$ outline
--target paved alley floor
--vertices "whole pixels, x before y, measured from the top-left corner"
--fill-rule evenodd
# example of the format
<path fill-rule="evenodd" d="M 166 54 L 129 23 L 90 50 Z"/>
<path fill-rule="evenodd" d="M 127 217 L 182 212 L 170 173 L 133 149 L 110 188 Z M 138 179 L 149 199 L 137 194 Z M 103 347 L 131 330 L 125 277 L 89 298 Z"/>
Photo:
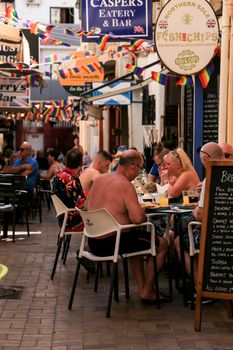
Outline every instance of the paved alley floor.
<path fill-rule="evenodd" d="M 30 226 L 31 236 L 17 236 L 16 243 L 0 241 L 0 262 L 8 266 L 9 272 L 5 279 L 0 282 L 0 287 L 23 287 L 20 300 L 0 299 L 0 350 L 137 350 L 233 350 L 233 320 L 227 318 L 226 310 L 219 301 L 211 305 L 203 306 L 202 323 L 202 332 L 194 332 L 194 312 L 182 304 L 182 295 L 175 290 L 172 303 L 163 304 L 159 311 L 155 306 L 142 305 L 137 296 L 134 282 L 130 277 L 130 301 L 125 301 L 123 284 L 120 280 L 120 300 L 119 304 L 113 301 L 111 319 L 106 319 L 105 314 L 108 292 L 109 279 L 106 275 L 100 280 L 98 293 L 93 292 L 94 275 L 87 284 L 85 269 L 81 269 L 80 281 L 76 292 L 72 311 L 68 311 L 67 306 L 76 264 L 76 251 L 79 241 L 78 237 L 72 238 L 70 251 L 65 267 L 59 262 L 54 280 L 50 280 L 51 269 L 55 253 L 58 227 L 53 208 L 49 213 L 46 207 L 43 207 L 43 221 L 40 225 L 38 217 L 31 221 Z M 165 276 L 160 278 L 161 289 L 166 293 L 168 284 Z M 17 230 L 26 230 L 23 226 L 17 225 Z"/>

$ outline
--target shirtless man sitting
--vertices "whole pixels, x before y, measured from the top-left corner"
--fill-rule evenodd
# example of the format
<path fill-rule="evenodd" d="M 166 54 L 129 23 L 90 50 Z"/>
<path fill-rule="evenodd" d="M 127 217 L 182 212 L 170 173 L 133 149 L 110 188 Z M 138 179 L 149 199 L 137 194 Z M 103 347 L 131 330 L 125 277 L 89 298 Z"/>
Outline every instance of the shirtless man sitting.
<path fill-rule="evenodd" d="M 91 188 L 86 203 L 87 210 L 94 210 L 102 208 L 106 208 L 120 224 L 139 224 L 146 221 L 145 213 L 139 204 L 135 188 L 131 182 L 138 176 L 143 167 L 144 161 L 142 156 L 137 150 L 127 150 L 122 154 L 117 168 L 115 172 L 101 175 L 96 179 Z M 129 259 L 130 266 L 135 278 L 138 290 L 138 295 L 143 302 L 150 303 L 155 302 L 155 296 L 153 288 L 154 277 L 152 257 L 148 256 L 145 276 L 143 265 L 143 256 L 137 256 Z M 145 249 L 149 249 L 150 245 L 150 233 L 137 229 L 122 233 L 120 245 L 120 253 L 130 252 L 130 249 L 134 251 Z M 92 252 L 102 256 L 113 254 L 115 243 L 115 233 L 102 239 L 88 239 L 89 247 Z M 157 267 L 159 271 L 164 263 L 167 253 L 167 241 L 161 237 L 156 237 L 157 255 Z M 161 296 L 161 302 L 166 300 Z"/>
<path fill-rule="evenodd" d="M 107 152 L 103 150 L 104 151 L 98 151 L 94 157 L 90 167 L 86 168 L 81 174 L 79 178 L 83 189 L 84 193 L 87 194 L 96 178 L 101 174 L 108 172 L 111 163 L 113 158 L 110 153 Z"/>

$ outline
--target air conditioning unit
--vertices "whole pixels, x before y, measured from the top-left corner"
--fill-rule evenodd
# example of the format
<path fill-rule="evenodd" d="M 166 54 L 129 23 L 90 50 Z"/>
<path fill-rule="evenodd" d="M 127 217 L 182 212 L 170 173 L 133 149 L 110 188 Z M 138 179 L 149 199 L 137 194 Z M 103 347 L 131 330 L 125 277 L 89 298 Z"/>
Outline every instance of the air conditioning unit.
<path fill-rule="evenodd" d="M 26 0 L 26 2 L 27 6 L 31 5 L 35 5 L 39 6 L 40 4 L 40 0 Z"/>

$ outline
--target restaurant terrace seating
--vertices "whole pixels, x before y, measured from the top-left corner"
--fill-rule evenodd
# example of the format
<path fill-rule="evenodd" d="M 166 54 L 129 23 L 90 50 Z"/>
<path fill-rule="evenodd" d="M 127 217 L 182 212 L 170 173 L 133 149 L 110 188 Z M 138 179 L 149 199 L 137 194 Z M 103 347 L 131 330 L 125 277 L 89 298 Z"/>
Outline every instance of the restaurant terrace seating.
<path fill-rule="evenodd" d="M 7 239 L 8 231 L 8 227 L 9 221 L 12 225 L 12 229 L 13 241 L 15 241 L 15 236 L 16 214 L 16 210 L 20 211 L 25 213 L 26 217 L 26 221 L 28 237 L 30 235 L 29 228 L 28 218 L 27 197 L 27 192 L 25 189 L 25 183 L 26 179 L 25 176 L 9 174 L 0 174 L 0 211 L 3 215 L 3 237 Z"/>
<path fill-rule="evenodd" d="M 68 309 L 71 310 L 79 274 L 81 263 L 83 257 L 87 259 L 98 263 L 108 261 L 113 263 L 107 307 L 106 313 L 106 317 L 110 317 L 113 292 L 114 289 L 114 297 L 116 301 L 119 301 L 118 284 L 118 259 L 123 257 L 123 264 L 125 275 L 125 284 L 126 298 L 129 298 L 129 290 L 127 266 L 124 262 L 129 257 L 141 255 L 152 255 L 153 259 L 155 281 L 154 281 L 157 303 L 157 307 L 160 307 L 159 295 L 158 276 L 156 260 L 155 235 L 154 226 L 151 222 L 147 222 L 139 224 L 120 225 L 106 209 L 102 209 L 91 211 L 82 211 L 77 208 L 83 220 L 84 225 L 84 229 L 78 257 L 77 266 L 73 282 L 73 284 L 69 302 Z M 151 233 L 151 246 L 148 250 L 132 252 L 127 254 L 119 255 L 119 247 L 122 230 L 135 228 L 136 227 L 146 227 Z M 115 244 L 114 255 L 110 256 L 99 256 L 95 255 L 86 249 L 86 246 L 88 237 L 93 238 L 98 238 L 113 232 L 116 232 L 116 240 Z M 95 291 L 97 291 L 97 283 L 95 286 Z M 98 277 L 98 266 L 97 268 L 97 279 Z"/>

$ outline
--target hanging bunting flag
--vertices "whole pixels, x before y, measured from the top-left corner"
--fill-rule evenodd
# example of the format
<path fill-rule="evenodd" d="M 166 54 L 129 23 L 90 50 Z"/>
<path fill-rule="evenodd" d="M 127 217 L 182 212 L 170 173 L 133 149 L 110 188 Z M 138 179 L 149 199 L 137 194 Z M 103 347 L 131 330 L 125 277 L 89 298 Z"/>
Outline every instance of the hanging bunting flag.
<path fill-rule="evenodd" d="M 23 70 L 22 64 L 18 63 L 14 63 L 15 66 L 21 73 Z"/>
<path fill-rule="evenodd" d="M 69 75 L 69 77 L 75 76 L 75 73 L 76 75 L 79 71 L 80 70 L 76 67 L 72 68 L 67 68 Z"/>
<path fill-rule="evenodd" d="M 132 42 L 131 46 L 130 48 L 132 52 L 134 52 L 138 50 L 138 48 L 146 41 L 143 39 L 139 39 L 137 40 Z"/>
<path fill-rule="evenodd" d="M 86 71 L 84 72 L 91 73 L 95 71 L 95 69 L 92 64 L 88 64 L 87 65 L 83 65 L 80 67 L 84 70 Z"/>
<path fill-rule="evenodd" d="M 58 61 L 58 56 L 55 54 L 48 56 L 44 58 L 44 62 L 46 63 L 50 63 L 53 62 L 53 63 Z"/>
<path fill-rule="evenodd" d="M 38 23 L 40 22 L 36 22 L 32 21 L 29 26 L 30 32 L 31 33 L 37 35 L 38 33 L 39 28 L 38 27 Z"/>
<path fill-rule="evenodd" d="M 45 31 L 48 33 L 50 33 L 53 28 L 55 28 L 55 26 L 54 25 L 50 25 L 46 27 Z"/>
<path fill-rule="evenodd" d="M 192 77 L 184 76 L 183 76 L 179 78 L 178 79 L 176 83 L 176 86 L 192 86 L 193 84 Z"/>
<path fill-rule="evenodd" d="M 165 74 L 160 73 L 162 72 L 156 72 L 152 71 L 151 74 L 151 78 L 157 82 L 163 85 L 167 85 L 168 81 L 168 76 Z"/>
<path fill-rule="evenodd" d="M 100 37 L 97 42 L 98 45 L 102 53 L 103 50 L 104 51 L 105 48 L 108 40 L 113 37 L 112 36 L 111 34 L 105 34 L 107 35 L 100 36 Z"/>
<path fill-rule="evenodd" d="M 76 35 L 74 33 L 74 32 L 68 29 L 64 29 L 64 34 L 72 36 Z"/>
<path fill-rule="evenodd" d="M 96 62 L 92 63 L 92 64 L 96 70 L 98 70 L 101 74 L 103 72 L 103 68 L 102 64 L 98 62 Z"/>
<path fill-rule="evenodd" d="M 221 57 L 221 45 L 220 44 L 216 46 L 215 50 L 215 54 L 219 57 Z"/>
<path fill-rule="evenodd" d="M 143 68 L 137 67 L 134 65 L 130 64 L 126 64 L 125 68 L 126 66 L 126 70 L 127 69 L 131 72 L 137 75 L 138 76 L 142 75 L 143 71 Z"/>
<path fill-rule="evenodd" d="M 18 15 L 15 9 L 10 5 L 8 6 L 7 6 L 5 14 L 5 18 L 6 18 L 11 22 L 16 23 L 20 20 L 19 19 Z"/>
<path fill-rule="evenodd" d="M 205 88 L 207 87 L 212 74 L 214 70 L 214 65 L 212 61 L 210 64 L 201 71 L 198 73 L 198 77 L 201 83 L 203 88 Z"/>
<path fill-rule="evenodd" d="M 56 70 L 55 72 L 58 76 L 59 78 L 66 79 L 67 77 L 64 71 L 65 70 Z"/>

